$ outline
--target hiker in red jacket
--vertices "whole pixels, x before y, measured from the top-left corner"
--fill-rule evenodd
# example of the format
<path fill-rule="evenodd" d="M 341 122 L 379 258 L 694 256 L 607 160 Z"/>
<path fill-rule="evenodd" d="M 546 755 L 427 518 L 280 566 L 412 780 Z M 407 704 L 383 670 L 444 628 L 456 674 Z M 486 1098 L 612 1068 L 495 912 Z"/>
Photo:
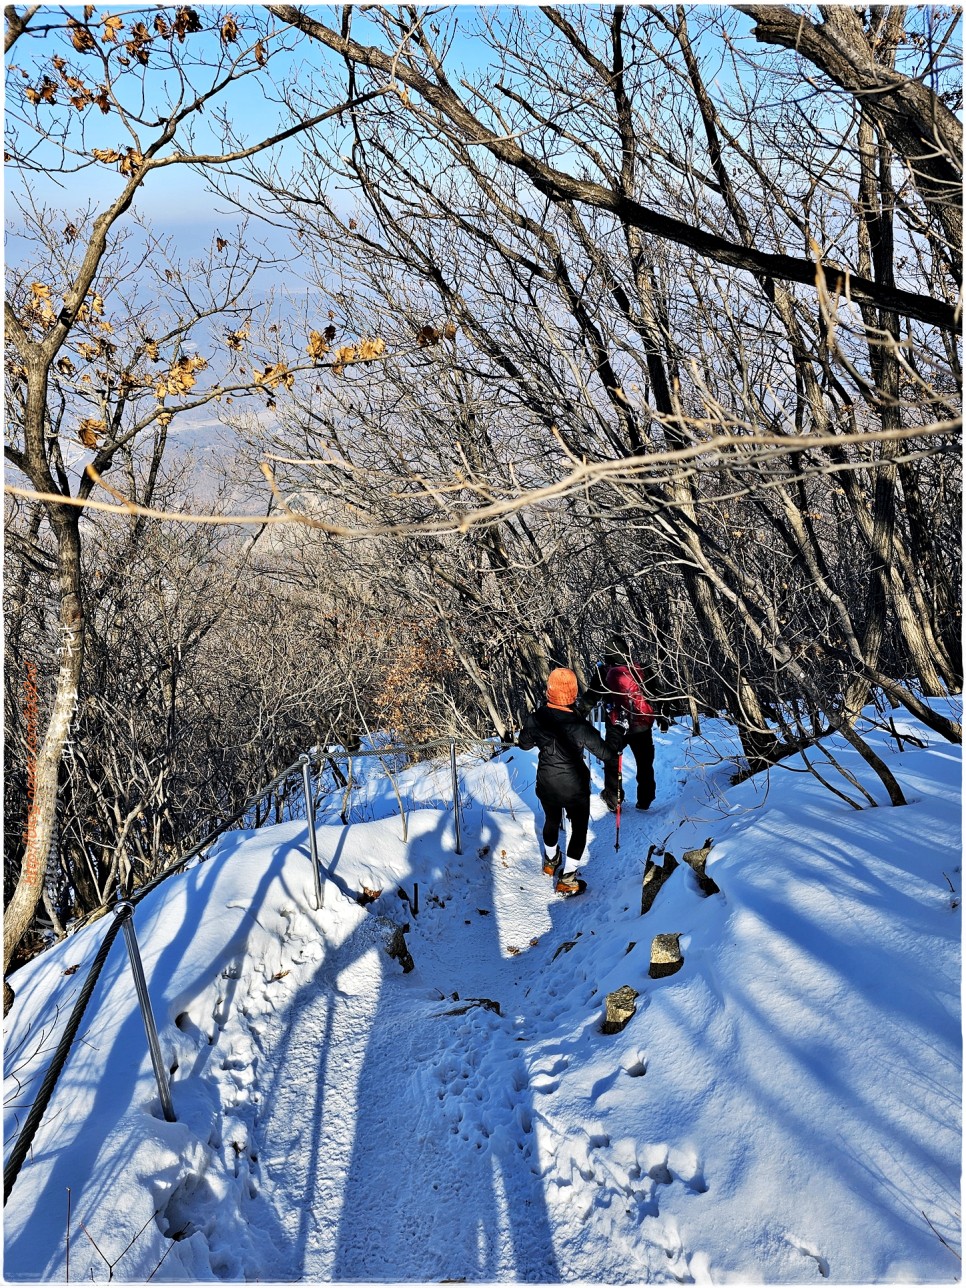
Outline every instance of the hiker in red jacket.
<path fill-rule="evenodd" d="M 636 809 L 647 810 L 653 802 L 656 790 L 653 766 L 654 754 L 652 727 L 656 718 L 663 729 L 667 727 L 667 720 L 658 714 L 645 695 L 645 678 L 639 665 L 631 661 L 626 640 L 617 634 L 611 638 L 605 659 L 604 690 L 606 709 L 606 744 L 619 755 L 628 746 L 635 759 L 637 782 Z M 609 809 L 616 810 L 620 791 L 618 770 L 615 761 L 605 762 L 605 784 L 601 796 Z"/>

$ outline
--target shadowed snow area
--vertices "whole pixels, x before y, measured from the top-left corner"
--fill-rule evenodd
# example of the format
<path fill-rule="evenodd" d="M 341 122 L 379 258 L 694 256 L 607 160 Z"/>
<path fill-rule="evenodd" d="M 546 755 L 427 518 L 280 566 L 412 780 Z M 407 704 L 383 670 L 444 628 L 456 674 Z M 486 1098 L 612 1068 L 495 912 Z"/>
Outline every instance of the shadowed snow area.
<path fill-rule="evenodd" d="M 315 912 L 304 821 L 227 835 L 206 861 L 164 883 L 136 907 L 135 919 L 178 1122 L 163 1121 L 122 939 L 113 949 L 52 1102 L 5 1210 L 5 1278 L 65 1280 L 70 1191 L 70 1280 L 156 1280 L 795 1283 L 953 1282 L 960 1274 L 960 751 L 896 712 L 897 727 L 924 746 L 867 735 L 901 782 L 910 804 L 894 809 L 855 752 L 836 738 L 828 746 L 884 807 L 858 811 L 823 788 L 799 759 L 732 787 L 735 749 L 727 726 L 707 721 L 696 739 L 684 722 L 655 737 L 658 796 L 649 812 L 624 811 L 615 851 L 615 817 L 603 808 L 597 762 L 584 896 L 562 899 L 542 871 L 534 752 L 460 758 L 463 854 L 457 855 L 447 765 L 413 767 L 398 776 L 409 825 L 406 841 L 392 785 L 370 760 L 344 827 L 335 800 L 318 818 L 317 841 L 327 873 L 324 908 Z M 11 977 L 17 999 L 5 1025 L 5 1132 L 8 1152 L 109 921 L 103 920 L 61 943 Z M 652 846 L 681 856 L 713 838 L 706 870 L 721 892 L 705 898 L 690 867 L 679 862 L 646 915 L 640 915 L 644 863 Z M 615 1035 L 601 1032 L 606 995 L 627 984 L 637 993 L 635 1016 Z M 665 978 L 649 977 L 652 938 L 677 932 L 684 966 Z M 393 928 L 406 924 L 410 972 L 385 951 Z"/>

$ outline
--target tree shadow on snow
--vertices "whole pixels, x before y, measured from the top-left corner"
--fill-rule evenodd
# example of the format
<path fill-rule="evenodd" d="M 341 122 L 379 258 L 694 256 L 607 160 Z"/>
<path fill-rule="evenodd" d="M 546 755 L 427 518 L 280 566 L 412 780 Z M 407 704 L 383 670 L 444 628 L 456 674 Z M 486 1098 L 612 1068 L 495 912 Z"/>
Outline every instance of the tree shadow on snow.
<path fill-rule="evenodd" d="M 118 1255 L 135 1233 L 111 1216 L 121 1204 L 112 1190 L 114 1179 L 128 1174 L 129 1161 L 137 1149 L 137 1135 L 122 1129 L 104 1142 L 98 1128 L 103 1121 L 120 1121 L 125 1113 L 143 1113 L 155 1118 L 158 1141 L 170 1146 L 172 1162 L 150 1176 L 150 1186 L 157 1205 L 157 1229 L 166 1234 L 165 1207 L 186 1179 L 182 1157 L 186 1136 L 201 1125 L 190 1110 L 186 1121 L 165 1123 L 148 1061 L 148 1048 L 123 935 L 118 935 L 95 987 L 83 1026 L 59 1081 L 20 1182 L 35 1160 L 47 1163 L 49 1171 L 21 1228 L 5 1241 L 5 1276 L 32 1280 L 41 1277 L 58 1239 L 52 1232 L 60 1227 L 67 1190 L 83 1198 L 74 1211 L 75 1228 L 85 1221 L 104 1242 L 105 1256 Z M 202 989 L 236 953 L 245 929 L 238 930 L 214 961 L 205 963 L 195 979 L 185 974 L 185 961 L 205 915 L 210 916 L 210 900 L 201 887 L 218 879 L 220 868 L 251 833 L 231 833 L 221 842 L 215 862 L 210 858 L 187 871 L 176 886 L 163 884 L 136 908 L 134 922 L 163 1052 L 169 1053 L 168 1029 L 185 998 Z M 293 842 L 287 842 L 272 854 L 249 901 L 249 912 L 255 918 Z M 182 1118 L 182 1087 L 204 1071 L 212 1046 L 200 1046 L 194 1067 L 172 1075 L 170 1086 L 177 1115 Z M 152 1255 L 147 1245 L 159 1247 L 155 1262 L 168 1245 L 156 1239 L 157 1231 L 146 1231 L 116 1273 L 138 1275 L 135 1263 Z M 95 1084 L 77 1047 L 90 1042 L 101 1055 L 108 1075 Z M 176 896 L 183 911 L 173 938 L 160 934 L 154 924 L 166 920 L 165 902 Z M 109 1050 L 99 1016 L 103 1007 L 106 1014 L 119 1009 L 125 1017 L 114 1031 Z M 210 1023 L 219 1029 L 227 1021 L 228 993 Z M 197 1211 L 192 1227 L 201 1230 L 214 1215 L 214 1203 L 210 1212 Z M 94 956 L 102 937 L 92 939 L 83 968 Z M 72 1102 L 85 1104 L 83 1119 L 70 1113 Z M 162 946 L 154 956 L 147 949 L 154 943 Z M 132 1071 L 129 1052 L 138 1061 Z"/>

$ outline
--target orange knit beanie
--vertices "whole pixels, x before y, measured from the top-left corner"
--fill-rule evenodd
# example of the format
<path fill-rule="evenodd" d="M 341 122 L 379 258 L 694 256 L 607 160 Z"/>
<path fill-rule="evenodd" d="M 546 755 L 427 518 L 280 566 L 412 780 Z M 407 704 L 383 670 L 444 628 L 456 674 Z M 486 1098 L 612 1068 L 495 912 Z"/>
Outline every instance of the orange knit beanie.
<path fill-rule="evenodd" d="M 572 705 L 576 700 L 578 692 L 578 683 L 575 673 L 571 670 L 564 668 L 557 668 L 550 673 L 547 683 L 547 695 L 548 701 L 551 705 L 565 707 Z"/>

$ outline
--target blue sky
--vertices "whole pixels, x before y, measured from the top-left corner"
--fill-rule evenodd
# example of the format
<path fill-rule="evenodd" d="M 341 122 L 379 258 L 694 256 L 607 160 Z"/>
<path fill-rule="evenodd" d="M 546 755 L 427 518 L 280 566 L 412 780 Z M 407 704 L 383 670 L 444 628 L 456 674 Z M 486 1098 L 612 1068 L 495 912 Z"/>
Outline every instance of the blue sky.
<path fill-rule="evenodd" d="M 180 165 L 149 177 L 135 204 L 138 212 L 172 230 L 201 236 L 219 220 L 224 205 L 212 200 L 201 177 Z M 48 153 L 42 159 L 42 168 L 31 173 L 29 182 L 42 200 L 70 212 L 90 200 L 101 208 L 119 191 L 122 183 L 113 166 L 89 165 L 80 174 L 57 176 L 54 172 L 55 162 Z M 483 18 L 501 18 L 510 11 L 502 6 L 456 5 L 440 14 L 437 26 L 452 33 L 452 54 L 459 70 L 452 79 L 483 70 L 488 60 L 487 46 L 476 33 Z M 283 120 L 276 105 L 266 100 L 267 79 L 255 75 L 223 99 L 235 130 L 249 140 L 259 137 Z M 7 103 L 14 101 L 18 85 L 36 85 L 58 47 L 53 37 L 42 44 L 25 37 L 13 48 L 11 60 L 29 73 L 27 79 L 12 75 Z M 132 142 L 114 112 L 105 117 L 91 108 L 85 115 L 86 137 L 81 145 L 88 154 L 91 148 L 125 148 Z M 305 42 L 293 52 L 273 56 L 268 69 L 280 77 L 296 68 L 302 59 L 316 66 L 325 58 L 320 47 Z M 162 104 L 171 94 L 168 78 L 151 65 L 145 78 L 148 103 Z M 209 114 L 191 118 L 201 147 L 213 147 Z M 365 43 L 376 43 L 379 35 L 364 15 L 354 19 L 353 33 Z M 98 7 L 94 22 L 110 12 L 127 18 L 125 32 L 143 12 L 113 5 Z M 16 172 L 7 167 L 7 197 L 16 195 L 20 183 Z M 74 61 L 91 76 L 95 75 L 88 56 L 82 55 Z M 206 20 L 212 12 L 228 13 L 227 7 L 198 6 Z M 208 42 L 212 53 L 220 45 L 215 37 L 194 37 Z M 63 119 L 62 98 L 55 115 L 47 108 L 51 120 Z M 246 36 L 242 10 L 238 9 L 243 41 Z M 151 139 L 151 132 L 146 129 L 141 137 Z M 294 155 L 294 145 L 287 152 Z"/>
<path fill-rule="evenodd" d="M 229 202 L 210 194 L 203 176 L 180 164 L 150 175 L 135 201 L 134 212 L 150 222 L 158 235 L 171 234 L 185 254 L 197 252 L 217 235 L 230 238 L 240 218 Z M 271 72 L 279 79 L 296 70 L 304 58 L 307 69 L 318 68 L 327 57 L 318 45 L 295 38 L 292 49 L 273 56 L 265 72 L 256 72 L 226 97 L 225 106 L 237 135 L 249 141 L 288 121 L 271 100 Z M 89 203 L 100 210 L 120 191 L 123 182 L 113 165 L 89 164 L 74 174 L 56 175 L 50 153 L 39 157 L 43 167 L 29 175 L 35 198 L 72 218 Z M 459 69 L 450 73 L 455 84 L 463 73 L 471 76 L 485 68 L 489 52 L 478 33 L 486 20 L 504 20 L 512 11 L 504 6 L 455 5 L 439 11 L 433 22 L 452 37 L 451 58 Z M 26 78 L 12 73 L 12 86 L 38 84 L 58 46 L 56 33 L 43 41 L 22 38 L 14 47 L 10 59 L 28 73 Z M 693 37 L 700 51 L 709 55 L 709 68 L 723 87 L 735 74 L 727 50 L 716 38 L 695 31 L 714 10 L 700 4 L 689 8 Z M 88 136 L 78 143 L 88 157 L 91 148 L 123 148 L 131 142 L 115 112 L 105 117 L 92 107 L 84 116 Z M 242 50 L 253 39 L 251 8 L 236 11 L 242 34 L 239 43 L 224 47 L 215 33 L 188 38 L 210 57 Z M 16 262 L 24 249 L 11 228 L 18 220 L 16 201 L 21 182 L 15 170 L 7 166 L 7 262 Z M 757 59 L 788 57 L 756 45 L 750 36 L 751 21 L 732 11 L 729 26 L 744 38 L 738 42 Z M 164 103 L 171 95 L 170 78 L 152 62 L 145 77 L 148 102 Z M 210 109 L 192 119 L 201 148 L 213 147 L 212 125 L 216 114 Z M 146 11 L 111 5 L 96 9 L 95 23 L 111 12 L 125 20 L 125 35 Z M 266 226 L 259 232 L 280 255 L 293 255 L 287 234 Z M 378 41 L 375 24 L 363 15 L 355 15 L 353 33 L 365 43 Z M 949 11 L 926 5 L 927 17 L 945 33 Z M 335 60 L 338 76 L 323 106 L 331 106 L 344 80 L 344 68 Z M 198 6 L 205 20 L 232 12 L 228 7 Z M 94 76 L 91 55 L 72 55 L 75 65 Z M 17 89 L 8 90 L 8 127 L 15 116 Z M 283 161 L 295 160 L 299 145 L 293 141 L 280 154 Z M 329 139 L 336 140 L 339 126 L 332 123 Z M 572 6 L 571 13 L 591 10 L 590 6 Z M 63 116 L 63 99 L 51 120 Z M 334 185 L 329 194 L 339 203 L 338 189 Z M 532 9 L 526 10 L 525 21 L 537 17 Z M 334 10 L 319 10 L 328 19 Z"/>

